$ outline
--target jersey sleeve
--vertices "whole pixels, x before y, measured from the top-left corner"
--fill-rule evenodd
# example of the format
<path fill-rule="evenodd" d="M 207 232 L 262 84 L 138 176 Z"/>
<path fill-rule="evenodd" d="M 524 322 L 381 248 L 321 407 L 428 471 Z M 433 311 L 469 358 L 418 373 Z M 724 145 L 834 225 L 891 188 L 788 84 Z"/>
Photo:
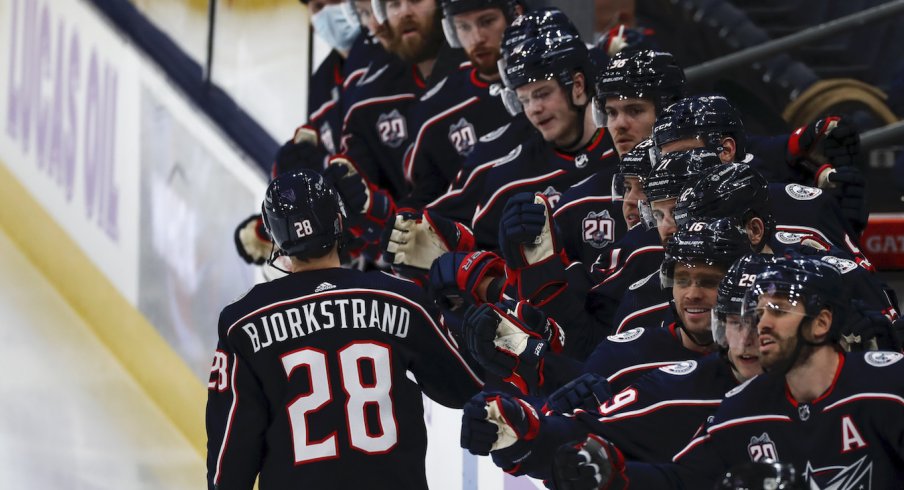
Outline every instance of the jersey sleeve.
<path fill-rule="evenodd" d="M 209 490 L 250 490 L 260 469 L 263 453 L 265 432 L 268 425 L 268 405 L 260 383 L 246 362 L 222 334 L 211 370 L 211 377 L 208 387 L 208 401 L 206 411 L 206 423 L 208 438 L 207 471 L 208 486 Z"/>

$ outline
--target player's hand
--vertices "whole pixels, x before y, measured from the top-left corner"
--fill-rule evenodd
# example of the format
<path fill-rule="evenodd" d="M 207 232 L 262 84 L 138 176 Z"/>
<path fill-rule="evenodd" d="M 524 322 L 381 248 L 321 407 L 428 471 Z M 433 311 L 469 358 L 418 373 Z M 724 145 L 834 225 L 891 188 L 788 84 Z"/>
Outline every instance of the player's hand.
<path fill-rule="evenodd" d="M 544 412 L 551 411 L 562 414 L 571 413 L 578 409 L 593 413 L 598 412 L 600 405 L 612 396 L 612 390 L 606 378 L 595 373 L 584 373 L 555 391 L 547 398 Z"/>
<path fill-rule="evenodd" d="M 338 155 L 331 158 L 327 167 L 322 173 L 326 181 L 335 188 L 342 201 L 350 219 L 362 217 L 368 222 L 382 228 L 395 212 L 395 203 L 389 194 L 369 182 L 364 175 L 360 173 L 352 161 L 342 155 Z"/>
<path fill-rule="evenodd" d="M 264 226 L 261 214 L 255 214 L 242 221 L 237 227 L 234 233 L 234 242 L 238 253 L 244 261 L 250 264 L 263 265 L 270 257 L 274 247 L 269 235 Z"/>
<path fill-rule="evenodd" d="M 564 344 L 564 332 L 554 321 L 524 302 L 503 302 L 496 305 L 485 304 L 467 311 L 463 323 L 463 333 L 465 344 L 474 359 L 478 361 L 485 369 L 498 375 L 518 388 L 523 394 L 533 394 L 538 392 L 543 383 L 543 356 L 548 349 L 560 352 Z"/>
<path fill-rule="evenodd" d="M 864 302 L 860 300 L 853 300 L 849 320 L 845 321 L 842 330 L 842 343 L 847 350 L 857 351 L 864 350 L 900 350 L 900 346 L 894 329 L 892 320 L 880 311 L 871 308 Z"/>
<path fill-rule="evenodd" d="M 837 197 L 844 217 L 850 224 L 854 232 L 858 237 L 866 227 L 869 216 L 868 204 L 866 200 L 866 180 L 861 170 L 857 167 L 848 166 L 836 169 L 828 174 L 826 179 L 830 186 L 837 190 Z"/>
<path fill-rule="evenodd" d="M 406 276 L 406 270 L 413 269 L 417 275 L 425 273 L 439 256 L 452 250 L 469 250 L 473 247 L 474 241 L 471 231 L 463 225 L 428 211 L 419 212 L 411 209 L 402 209 L 395 217 L 391 226 L 386 227 L 383 238 L 384 258 L 399 272 Z"/>
<path fill-rule="evenodd" d="M 551 205 L 546 197 L 541 193 L 519 193 L 511 198 L 504 208 L 499 231 L 499 241 L 503 256 L 510 268 L 522 268 L 542 261 L 559 252 L 561 248 L 555 235 L 554 225 L 552 221 Z"/>
<path fill-rule="evenodd" d="M 466 403 L 463 410 L 461 446 L 473 454 L 488 455 L 492 450 L 504 459 L 512 462 L 516 461 L 530 450 L 530 441 L 534 440 L 539 433 L 540 427 L 540 419 L 535 409 L 523 400 L 504 393 L 492 393 L 480 392 Z"/>
<path fill-rule="evenodd" d="M 576 445 L 570 444 L 563 445 L 558 449 L 554 459 L 553 468 L 553 483 L 552 488 L 558 490 L 622 490 L 628 488 L 628 479 L 625 470 L 624 458 L 620 450 L 607 440 L 601 437 L 592 434 L 584 441 Z"/>
<path fill-rule="evenodd" d="M 481 285 L 484 281 L 504 277 L 504 261 L 493 252 L 481 251 L 474 252 L 451 252 L 443 254 L 433 262 L 429 274 L 429 286 L 431 295 L 439 307 L 446 310 L 455 310 L 466 304 L 481 304 L 487 300 L 480 293 Z"/>
<path fill-rule="evenodd" d="M 319 137 L 316 130 L 312 127 L 307 125 L 302 125 L 296 129 L 292 139 L 283 144 L 278 151 L 273 165 L 271 177 L 274 178 L 283 174 L 303 169 L 309 169 L 319 172 L 323 171 L 327 155 L 319 146 Z"/>
<path fill-rule="evenodd" d="M 814 169 L 825 164 L 829 164 L 835 167 L 841 167 L 853 165 L 860 150 L 859 132 L 850 122 L 837 116 L 830 116 L 801 127 L 794 131 L 789 138 L 788 147 L 788 162 L 794 165 L 800 165 L 806 162 L 805 166 Z"/>

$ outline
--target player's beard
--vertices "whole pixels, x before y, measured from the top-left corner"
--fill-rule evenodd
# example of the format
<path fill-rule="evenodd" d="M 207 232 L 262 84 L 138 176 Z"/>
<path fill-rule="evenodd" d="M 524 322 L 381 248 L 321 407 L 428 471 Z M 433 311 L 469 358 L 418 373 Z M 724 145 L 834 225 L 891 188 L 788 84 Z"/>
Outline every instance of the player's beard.
<path fill-rule="evenodd" d="M 774 350 L 773 355 L 769 356 L 760 355 L 760 361 L 764 372 L 782 374 L 786 374 L 795 367 L 804 364 L 808 360 L 815 350 L 815 346 L 805 340 L 803 334 L 803 330 L 809 327 L 809 323 L 806 325 L 800 325 L 794 337 L 779 339 L 774 339 L 780 348 Z"/>
<path fill-rule="evenodd" d="M 390 50 L 407 63 L 419 63 L 436 57 L 443 42 L 441 19 L 442 14 L 441 9 L 437 8 L 431 25 L 420 25 L 417 20 L 411 19 L 402 21 L 397 28 L 390 28 L 391 39 Z M 403 37 L 403 33 L 412 28 L 416 28 L 419 35 L 415 36 Z"/>
<path fill-rule="evenodd" d="M 470 51 L 466 53 L 468 58 L 479 74 L 489 79 L 494 79 L 498 77 L 499 73 L 497 63 L 501 56 L 499 49 L 493 50 L 487 46 L 482 44 L 475 47 Z M 485 55 L 480 57 L 477 56 L 478 53 Z M 484 56 L 489 53 L 490 57 Z"/>

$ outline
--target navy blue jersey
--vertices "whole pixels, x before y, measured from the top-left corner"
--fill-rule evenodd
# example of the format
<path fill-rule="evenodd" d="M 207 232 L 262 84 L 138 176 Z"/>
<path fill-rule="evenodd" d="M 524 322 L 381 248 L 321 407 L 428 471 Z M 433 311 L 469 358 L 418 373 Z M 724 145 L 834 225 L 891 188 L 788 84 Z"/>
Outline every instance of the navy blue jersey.
<path fill-rule="evenodd" d="M 605 129 L 599 129 L 584 148 L 574 153 L 563 153 L 551 147 L 538 132 L 534 134 L 532 141 L 525 143 L 523 150 L 517 157 L 501 165 L 496 165 L 490 169 L 484 184 L 484 192 L 472 220 L 472 226 L 478 246 L 490 249 L 497 248 L 499 225 L 503 210 L 510 197 L 520 192 L 543 192 L 555 208 L 562 193 L 571 186 L 597 172 L 605 171 L 607 167 L 616 168 L 617 156 L 612 146 L 612 141 Z"/>
<path fill-rule="evenodd" d="M 249 490 L 259 472 L 261 490 L 292 488 L 426 488 L 425 468 L 426 434 L 423 420 L 422 392 L 444 406 L 459 407 L 482 387 L 481 381 L 462 359 L 419 287 L 379 272 L 369 273 L 337 268 L 297 273 L 253 287 L 245 296 L 222 310 L 219 322 L 219 342 L 211 372 L 207 410 L 209 488 Z M 417 382 L 406 375 L 410 370 Z"/>
<path fill-rule="evenodd" d="M 598 374 L 607 378 L 613 392 L 620 391 L 647 372 L 683 360 L 701 358 L 704 354 L 687 348 L 683 345 L 677 324 L 673 323 L 665 327 L 638 328 L 609 336 L 600 343 L 584 364 L 584 371 Z"/>
<path fill-rule="evenodd" d="M 444 47 L 440 52 L 429 78 L 425 80 L 419 73 L 416 66 L 397 61 L 375 70 L 371 69 L 358 81 L 353 100 L 349 101 L 344 112 L 341 149 L 375 185 L 390 192 L 396 200 L 406 195 L 409 189 L 404 177 L 403 166 L 404 156 L 412 140 L 414 128 L 411 123 L 409 111 L 418 98 L 435 83 L 457 69 L 463 57 L 461 50 L 454 50 Z"/>
<path fill-rule="evenodd" d="M 712 422 L 703 433 L 675 455 L 674 459 L 678 464 L 653 466 L 629 463 L 628 473 L 633 488 L 711 488 L 718 477 L 734 465 L 767 458 L 794 465 L 810 482 L 809 488 L 881 489 L 900 488 L 904 478 L 904 364 L 900 353 L 871 351 L 838 355 L 840 360 L 833 383 L 825 393 L 810 403 L 799 403 L 789 393 L 784 376 L 761 375 L 727 393 Z"/>
<path fill-rule="evenodd" d="M 776 232 L 783 232 L 814 235 L 826 243 L 837 246 L 854 256 L 858 262 L 868 262 L 849 235 L 848 224 L 835 197 L 821 189 L 798 184 L 769 184 L 769 199 L 776 225 Z"/>
<path fill-rule="evenodd" d="M 621 202 L 612 200 L 612 179 L 618 168 L 613 165 L 603 165 L 597 172 L 586 179 L 574 185 L 563 193 L 554 211 L 554 218 L 567 255 L 572 260 L 591 264 L 604 249 L 611 246 L 627 232 L 627 227 L 622 217 Z"/>
<path fill-rule="evenodd" d="M 487 176 L 494 167 L 505 165 L 519 157 L 524 150 L 526 142 L 533 142 L 536 131 L 524 115 L 520 114 L 507 123 L 478 138 L 478 143 L 465 160 L 446 192 L 427 205 L 430 210 L 461 223 L 470 224 L 476 209 L 484 193 L 484 187 Z"/>
<path fill-rule="evenodd" d="M 345 59 L 335 49 L 331 51 L 311 76 L 309 84 L 307 105 L 308 109 L 307 122 L 320 133 L 320 142 L 324 150 L 331 154 L 336 152 L 336 142 L 335 137 L 339 136 L 341 117 L 338 105 L 344 79 Z"/>
<path fill-rule="evenodd" d="M 714 414 L 726 392 L 737 386 L 738 382 L 729 364 L 721 354 L 714 353 L 696 360 L 685 360 L 651 371 L 601 405 L 596 413 L 577 410 L 573 416 L 587 426 L 588 431 L 605 437 L 617 445 L 629 460 L 653 462 L 670 462 L 672 457 L 686 445 L 702 428 L 707 419 Z"/>
<path fill-rule="evenodd" d="M 646 230 L 642 224 L 638 224 L 626 232 L 623 238 L 601 255 L 589 270 L 594 285 L 587 295 L 587 310 L 601 322 L 612 325 L 613 332 L 618 326 L 614 322 L 615 314 L 626 291 L 633 285 L 658 272 L 664 257 L 664 251 L 657 230 Z"/>
<path fill-rule="evenodd" d="M 646 277 L 632 283 L 624 293 L 613 317 L 613 323 L 615 334 L 641 326 L 667 325 L 676 319 L 670 306 L 672 298 L 671 288 L 662 288 L 659 271 L 657 270 Z"/>
<path fill-rule="evenodd" d="M 411 111 L 411 120 L 417 131 L 410 150 L 405 157 L 405 177 L 412 185 L 412 193 L 401 202 L 399 206 L 420 209 L 444 193 L 460 171 L 465 160 L 474 150 L 481 137 L 511 122 L 512 118 L 505 109 L 501 100 L 502 84 L 482 81 L 476 70 L 467 62 L 461 70 L 454 72 L 423 94 Z"/>

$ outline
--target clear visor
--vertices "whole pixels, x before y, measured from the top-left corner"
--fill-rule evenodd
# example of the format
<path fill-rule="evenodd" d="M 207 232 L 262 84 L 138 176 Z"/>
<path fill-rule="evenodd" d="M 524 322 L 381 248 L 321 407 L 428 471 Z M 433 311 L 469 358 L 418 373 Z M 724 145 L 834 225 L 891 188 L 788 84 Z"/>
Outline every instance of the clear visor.
<path fill-rule="evenodd" d="M 443 17 L 442 21 L 442 25 L 445 37 L 446 40 L 450 47 L 458 49 L 462 47 L 461 43 L 459 39 L 455 28 L 454 23 L 451 19 L 447 17 Z"/>
<path fill-rule="evenodd" d="M 634 173 L 617 173 L 613 175 L 611 186 L 611 196 L 614 201 L 623 201 L 628 194 L 630 193 L 632 185 L 642 185 L 642 177 Z M 628 179 L 634 179 L 632 181 Z"/>
<path fill-rule="evenodd" d="M 603 99 L 602 103 L 597 96 L 592 97 L 592 103 L 591 105 L 593 121 L 597 128 L 602 128 L 607 126 L 607 118 L 604 105 L 605 103 Z"/>
<path fill-rule="evenodd" d="M 679 258 L 667 257 L 663 262 L 660 268 L 660 281 L 662 288 L 687 288 L 694 287 L 712 290 L 717 290 L 722 277 L 713 277 L 709 276 L 699 277 L 692 277 L 685 272 L 674 273 L 676 267 L 679 263 L 684 271 L 704 265 L 709 266 L 714 264 L 713 262 L 703 258 L 689 258 L 685 257 Z"/>
<path fill-rule="evenodd" d="M 647 230 L 657 229 L 657 223 L 655 218 L 653 214 L 653 210 L 649 202 L 645 200 L 639 200 L 638 203 L 638 209 L 640 217 L 640 221 Z"/>
<path fill-rule="evenodd" d="M 371 6 L 373 13 L 374 17 L 378 24 L 383 24 L 387 22 L 388 16 L 386 11 L 385 6 L 384 0 L 371 0 Z"/>
<path fill-rule="evenodd" d="M 507 87 L 502 89 L 500 96 L 506 109 L 511 116 L 515 116 L 523 112 L 523 106 L 518 98 L 517 93 L 513 90 Z"/>
<path fill-rule="evenodd" d="M 711 326 L 714 342 L 722 347 L 727 349 L 729 346 L 728 336 L 736 335 L 742 338 L 753 334 L 755 330 L 751 329 L 742 322 L 740 312 L 738 308 L 726 308 L 723 306 L 718 306 L 711 311 Z"/>
<path fill-rule="evenodd" d="M 799 291 L 799 286 L 787 283 L 771 282 L 757 282 L 746 292 L 741 311 L 741 322 L 748 328 L 756 329 L 761 320 L 766 316 L 775 319 L 783 318 L 787 316 L 808 317 L 805 299 Z"/>

